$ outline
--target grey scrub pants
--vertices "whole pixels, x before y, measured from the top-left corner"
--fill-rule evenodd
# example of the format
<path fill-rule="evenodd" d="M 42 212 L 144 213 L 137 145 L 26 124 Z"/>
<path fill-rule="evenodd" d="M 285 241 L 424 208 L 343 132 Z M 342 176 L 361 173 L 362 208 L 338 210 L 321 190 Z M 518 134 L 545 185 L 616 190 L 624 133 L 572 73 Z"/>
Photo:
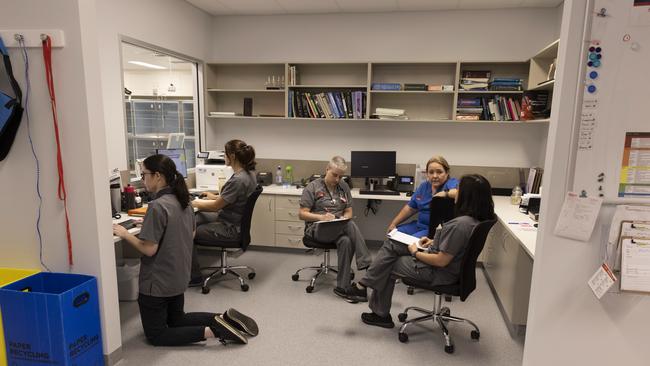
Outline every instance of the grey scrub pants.
<path fill-rule="evenodd" d="M 194 240 L 200 242 L 206 242 L 220 240 L 218 239 L 233 240 L 238 239 L 240 235 L 236 226 L 218 220 L 218 212 L 198 212 L 196 215 L 196 220 L 197 226 Z M 198 253 L 195 245 L 193 247 L 191 277 L 193 279 L 202 278 L 202 274 L 200 270 L 200 265 L 198 259 Z"/>
<path fill-rule="evenodd" d="M 338 267 L 337 282 L 338 287 L 344 288 L 350 285 L 351 264 L 353 256 L 355 256 L 358 270 L 368 268 L 372 261 L 370 254 L 362 234 L 356 224 L 350 219 L 343 230 L 343 234 L 338 237 L 335 241 L 337 248 L 337 265 Z M 305 235 L 313 238 L 318 241 L 328 241 L 319 239 L 319 234 L 317 229 L 317 225 L 309 225 L 305 231 Z M 331 237 L 330 234 L 325 236 Z"/>
<path fill-rule="evenodd" d="M 392 300 L 396 277 L 406 277 L 415 279 L 425 282 L 433 282 L 434 276 L 434 268 L 413 258 L 410 254 L 406 245 L 387 239 L 382 246 L 374 260 L 363 278 L 359 282 L 365 286 L 374 289 L 369 297 L 369 308 L 376 314 L 383 317 L 390 315 Z"/>

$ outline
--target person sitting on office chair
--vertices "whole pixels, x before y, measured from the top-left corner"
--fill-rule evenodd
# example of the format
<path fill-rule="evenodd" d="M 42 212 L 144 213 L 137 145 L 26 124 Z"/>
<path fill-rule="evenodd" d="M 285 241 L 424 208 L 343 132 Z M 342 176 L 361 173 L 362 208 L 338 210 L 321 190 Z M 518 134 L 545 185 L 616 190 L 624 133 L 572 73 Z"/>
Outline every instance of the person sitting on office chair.
<path fill-rule="evenodd" d="M 325 177 L 316 179 L 308 184 L 303 190 L 300 202 L 299 218 L 305 221 L 305 235 L 317 241 L 329 242 L 335 241 L 337 248 L 338 265 L 337 284 L 334 293 L 348 300 L 344 295 L 345 288 L 350 285 L 351 277 L 351 264 L 353 255 L 356 256 L 357 270 L 367 269 L 371 262 L 371 257 L 362 234 L 357 226 L 352 220 L 353 216 L 351 191 L 347 183 L 341 179 L 347 169 L 345 159 L 339 156 L 334 156 L 327 165 Z M 329 221 L 336 218 L 345 218 L 349 219 L 343 231 L 334 233 L 328 232 L 327 225 L 318 225 L 315 221 Z"/>
<path fill-rule="evenodd" d="M 255 151 L 253 147 L 240 140 L 230 140 L 224 145 L 225 155 L 225 163 L 233 168 L 234 173 L 223 186 L 219 195 L 206 193 L 203 200 L 192 200 L 192 206 L 197 209 L 197 227 L 195 240 L 199 241 L 224 240 L 237 240 L 240 236 L 240 226 L 247 199 L 257 186 L 255 171 Z M 201 272 L 196 248 L 194 249 L 192 259 L 192 274 L 190 286 L 200 286 L 203 282 L 203 276 Z"/>
<path fill-rule="evenodd" d="M 257 334 L 257 324 L 250 318 L 233 309 L 229 309 L 222 315 L 211 313 L 184 313 L 184 294 L 190 278 L 190 269 L 195 223 L 195 218 L 190 202 L 189 193 L 183 177 L 176 169 L 175 163 L 166 155 L 153 155 L 144 160 L 141 174 L 145 187 L 155 198 L 149 202 L 139 236 L 135 236 L 119 225 L 113 225 L 113 233 L 126 241 L 144 255 L 141 259 L 138 302 L 142 323 L 146 337 L 154 346 L 176 346 L 203 341 L 209 338 L 217 338 L 224 344 L 228 341 L 247 344 L 247 339 L 243 332 L 253 335 Z"/>
<path fill-rule="evenodd" d="M 426 172 L 427 180 L 421 183 L 412 196 L 410 200 L 393 219 L 389 225 L 387 231 L 389 232 L 396 228 L 401 232 L 417 237 L 422 237 L 428 235 L 430 214 L 430 205 L 432 197 L 444 197 L 455 198 L 457 194 L 458 180 L 454 178 L 449 177 L 449 165 L 445 158 L 441 156 L 434 156 L 426 163 Z M 418 212 L 418 219 L 404 224 L 400 224 L 411 217 Z"/>
<path fill-rule="evenodd" d="M 467 247 L 473 229 L 482 221 L 494 218 L 494 205 L 491 194 L 491 188 L 487 179 L 480 175 L 473 174 L 463 176 L 460 182 L 455 207 L 457 217 L 445 223 L 441 230 L 437 231 L 433 239 L 424 236 L 416 243 L 409 245 L 387 239 L 365 275 L 357 284 L 346 288 L 346 297 L 351 300 L 362 301 L 367 299 L 367 287 L 373 288 L 369 303 L 370 313 L 361 313 L 361 319 L 366 324 L 388 328 L 394 327 L 390 311 L 395 282 L 394 277 L 407 277 L 437 285 L 452 284 L 458 282 L 463 254 Z M 418 245 L 427 249 L 420 251 Z"/>

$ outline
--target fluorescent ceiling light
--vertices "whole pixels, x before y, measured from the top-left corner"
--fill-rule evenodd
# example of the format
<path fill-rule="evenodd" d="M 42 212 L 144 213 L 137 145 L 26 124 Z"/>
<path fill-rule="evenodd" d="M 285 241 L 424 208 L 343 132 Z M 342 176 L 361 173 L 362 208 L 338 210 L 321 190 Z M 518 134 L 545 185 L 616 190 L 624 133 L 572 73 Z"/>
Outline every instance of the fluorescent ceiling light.
<path fill-rule="evenodd" d="M 166 69 L 166 67 L 161 66 L 148 63 L 139 61 L 128 61 L 128 63 L 137 65 L 150 68 L 157 69 Z"/>

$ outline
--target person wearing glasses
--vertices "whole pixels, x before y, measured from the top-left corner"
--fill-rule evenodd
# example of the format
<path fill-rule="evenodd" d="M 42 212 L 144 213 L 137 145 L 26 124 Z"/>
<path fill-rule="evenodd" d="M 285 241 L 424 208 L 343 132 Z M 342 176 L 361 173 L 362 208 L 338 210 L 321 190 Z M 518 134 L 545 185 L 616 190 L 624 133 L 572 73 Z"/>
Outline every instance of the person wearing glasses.
<path fill-rule="evenodd" d="M 305 235 L 319 241 L 328 242 L 335 241 L 337 248 L 338 267 L 337 284 L 334 293 L 350 302 L 344 295 L 345 288 L 350 285 L 351 277 L 351 263 L 354 255 L 358 271 L 367 269 L 371 262 L 371 257 L 362 234 L 358 227 L 352 220 L 353 216 L 351 191 L 347 183 L 341 179 L 347 169 L 345 159 L 339 156 L 334 156 L 327 165 L 325 177 L 317 179 L 309 183 L 303 190 L 300 202 L 299 218 L 305 221 Z M 348 220 L 342 231 L 335 227 L 336 233 L 326 225 L 320 225 L 315 221 L 330 221 L 338 218 L 347 218 Z"/>
<path fill-rule="evenodd" d="M 197 228 L 195 240 L 201 242 L 219 240 L 236 240 L 240 238 L 240 226 L 247 200 L 250 195 L 255 189 L 257 185 L 255 170 L 256 164 L 254 147 L 240 140 L 229 140 L 224 147 L 226 164 L 232 167 L 234 173 L 223 186 L 219 194 L 206 193 L 205 199 L 196 200 L 192 201 L 192 205 L 197 211 Z M 203 284 L 203 276 L 201 272 L 196 249 L 194 249 L 192 260 L 192 272 L 190 286 L 199 286 Z"/>
<path fill-rule="evenodd" d="M 458 180 L 449 176 L 450 167 L 446 159 L 441 156 L 434 156 L 426 163 L 426 172 L 427 180 L 421 183 L 412 196 L 410 200 L 399 212 L 390 223 L 387 230 L 389 232 L 396 228 L 401 232 L 417 237 L 422 237 L 428 235 L 430 215 L 430 204 L 433 197 L 444 197 L 455 198 L 458 191 Z M 418 219 L 410 222 L 402 224 L 402 223 L 418 212 Z"/>
<path fill-rule="evenodd" d="M 177 171 L 174 162 L 166 155 L 154 155 L 144 159 L 142 174 L 144 185 L 153 198 L 149 203 L 138 238 L 121 225 L 113 225 L 113 232 L 143 254 L 139 276 L 139 288 L 138 303 L 145 336 L 153 346 L 175 346 L 204 341 L 210 338 L 216 338 L 223 342 L 248 343 L 245 334 L 256 335 L 258 331 L 257 325 L 254 320 L 234 309 L 228 309 L 224 314 L 206 313 L 184 313 L 184 293 L 187 288 L 190 276 L 195 220 L 188 190 L 182 175 Z"/>
<path fill-rule="evenodd" d="M 482 175 L 472 174 L 461 178 L 456 198 L 455 207 L 458 216 L 444 224 L 441 230 L 436 231 L 434 238 L 423 237 L 416 243 L 408 245 L 387 239 L 384 243 L 365 275 L 358 283 L 346 289 L 346 296 L 352 300 L 362 301 L 368 299 L 367 288 L 373 289 L 368 301 L 371 312 L 361 313 L 361 319 L 365 324 L 393 329 L 394 325 L 390 312 L 395 284 L 395 277 L 411 278 L 434 285 L 443 285 L 456 283 L 459 279 L 463 255 L 468 246 L 473 229 L 481 222 L 495 217 L 490 184 Z M 420 251 L 418 245 L 427 249 Z"/>

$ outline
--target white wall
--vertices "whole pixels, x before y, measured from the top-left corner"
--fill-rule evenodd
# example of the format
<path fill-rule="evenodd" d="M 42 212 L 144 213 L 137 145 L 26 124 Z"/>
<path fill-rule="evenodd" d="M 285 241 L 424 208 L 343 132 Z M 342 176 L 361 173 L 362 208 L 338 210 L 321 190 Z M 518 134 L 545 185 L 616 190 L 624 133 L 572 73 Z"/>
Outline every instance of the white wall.
<path fill-rule="evenodd" d="M 194 87 L 195 83 L 193 79 L 192 70 L 175 71 L 171 73 L 167 70 L 161 71 L 128 70 L 124 72 L 124 87 L 130 90 L 134 95 L 141 96 L 152 96 L 154 88 L 159 96 L 192 96 L 196 95 Z M 171 82 L 176 88 L 175 92 L 169 92 L 168 88 Z"/>
<path fill-rule="evenodd" d="M 601 263 L 600 254 L 613 213 L 613 206 L 602 208 L 593 236 L 589 242 L 578 242 L 555 236 L 553 231 L 567 188 L 567 170 L 571 157 L 571 136 L 573 129 L 573 114 L 576 103 L 576 90 L 583 87 L 581 80 L 577 80 L 584 61 L 580 59 L 581 39 L 586 0 L 567 0 L 564 6 L 559 57 L 561 67 L 557 71 L 556 100 L 561 102 L 553 104 L 553 119 L 549 133 L 549 148 L 547 152 L 544 177 L 545 197 L 542 201 L 540 224 L 534 267 L 523 364 L 528 366 L 557 365 L 648 365 L 650 358 L 650 349 L 647 345 L 647 327 L 650 322 L 650 299 L 646 296 L 627 294 L 605 294 L 601 300 L 597 300 L 587 285 L 588 280 Z M 632 2 L 609 1 L 607 12 L 620 19 Z"/>
<path fill-rule="evenodd" d="M 342 61 L 357 62 L 380 61 L 410 62 L 419 61 L 494 60 L 526 60 L 553 40 L 557 34 L 557 9 L 454 11 L 328 15 L 246 16 L 216 17 L 213 24 L 211 61 L 289 62 Z M 312 122 L 289 122 L 273 120 L 254 122 L 242 121 L 234 122 L 207 120 L 207 148 L 219 147 L 230 138 L 238 137 L 255 146 L 259 156 L 266 158 L 297 158 L 297 152 L 306 159 L 326 160 L 334 153 L 345 155 L 354 148 L 397 149 L 399 163 L 418 163 L 434 153 L 444 154 L 453 165 L 509 166 L 514 167 L 537 165 L 543 162 L 541 155 L 547 129 L 542 126 L 517 126 L 513 127 L 389 122 L 376 123 Z M 312 148 L 315 137 L 317 149 Z"/>
<path fill-rule="evenodd" d="M 100 50 L 102 87 L 104 98 L 106 124 L 110 127 L 107 132 L 109 167 L 127 168 L 124 110 L 122 103 L 123 95 L 119 36 L 122 35 L 201 60 L 207 59 L 210 45 L 212 17 L 184 1 L 176 0 L 117 0 L 113 1 L 99 1 L 97 5 L 97 19 L 100 31 L 98 40 L 102 46 Z"/>
<path fill-rule="evenodd" d="M 41 219 L 41 231 L 43 235 L 43 260 L 52 271 L 90 274 L 98 277 L 104 353 L 108 353 L 121 345 L 114 258 L 109 215 L 105 129 L 103 118 L 99 65 L 99 51 L 97 42 L 94 1 L 65 0 L 54 2 L 34 0 L 9 0 L 3 2 L 4 11 L 0 13 L 0 23 L 6 29 L 61 29 L 65 32 L 66 48 L 53 50 L 53 70 L 57 100 L 62 156 L 65 174 L 73 250 L 74 267 L 68 268 L 64 213 L 63 205 L 57 198 L 57 176 L 55 144 L 49 98 L 45 81 L 41 48 L 29 49 L 31 87 L 28 110 L 31 118 L 32 136 L 40 164 L 40 189 L 44 198 Z M 0 242 L 0 266 L 40 268 L 38 240 L 36 234 L 37 202 L 36 189 L 36 169 L 27 138 L 27 125 L 25 117 L 8 158 L 0 164 L 0 207 L 4 207 L 0 215 L 2 238 Z M 10 53 L 17 78 L 25 91 L 24 67 L 18 49 L 11 49 Z"/>

